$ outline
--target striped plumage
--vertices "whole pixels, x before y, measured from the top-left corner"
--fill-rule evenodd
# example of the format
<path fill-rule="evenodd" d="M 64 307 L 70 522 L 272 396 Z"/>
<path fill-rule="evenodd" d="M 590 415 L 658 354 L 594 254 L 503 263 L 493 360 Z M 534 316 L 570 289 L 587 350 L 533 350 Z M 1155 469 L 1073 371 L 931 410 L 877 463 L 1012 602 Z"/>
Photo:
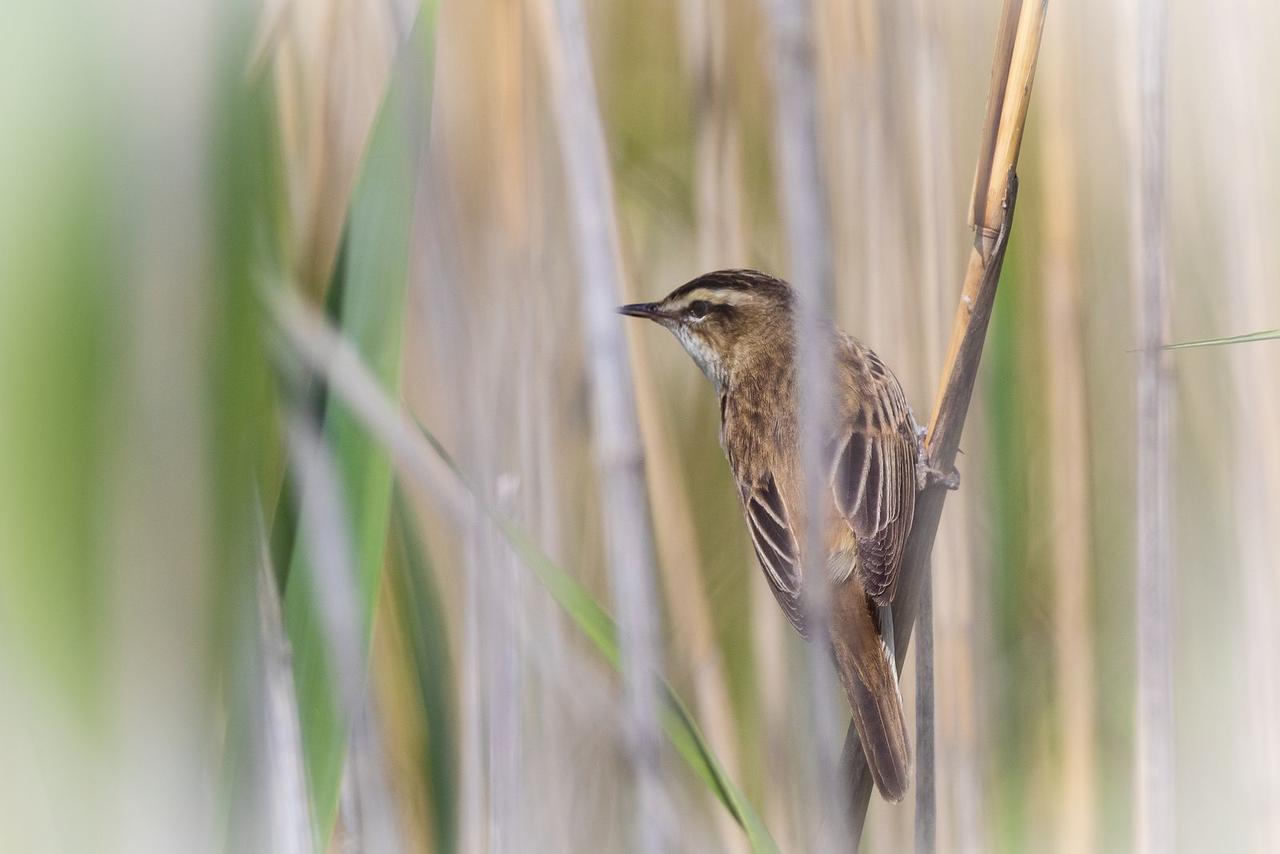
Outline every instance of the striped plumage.
<path fill-rule="evenodd" d="M 834 327 L 828 327 L 835 362 L 831 432 L 827 442 L 831 492 L 825 507 L 825 561 L 830 577 L 830 644 L 877 787 L 887 799 L 898 801 L 907 790 L 910 768 L 910 750 L 894 665 L 881 636 L 878 608 L 893 601 L 906 538 L 912 523 L 917 487 L 918 441 L 915 424 L 899 383 L 871 350 Z M 721 440 L 737 484 L 753 546 L 776 599 L 796 629 L 808 639 L 804 608 L 804 474 L 799 455 L 792 290 L 785 282 L 755 271 L 731 270 L 706 274 L 678 288 L 660 302 L 623 307 L 623 313 L 651 318 L 672 331 L 718 389 L 722 418 Z"/>

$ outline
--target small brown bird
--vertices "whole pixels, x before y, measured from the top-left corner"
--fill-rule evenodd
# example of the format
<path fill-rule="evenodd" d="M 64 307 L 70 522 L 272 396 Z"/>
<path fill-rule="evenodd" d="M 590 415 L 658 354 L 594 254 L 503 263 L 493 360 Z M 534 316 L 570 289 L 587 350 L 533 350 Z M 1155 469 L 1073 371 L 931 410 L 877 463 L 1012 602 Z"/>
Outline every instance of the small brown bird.
<path fill-rule="evenodd" d="M 893 658 L 882 636 L 882 619 L 894 597 L 906 539 L 911 528 L 917 492 L 925 477 L 918 430 L 899 382 L 869 348 L 830 325 L 836 368 L 832 377 L 835 414 L 828 443 L 830 498 L 818 511 L 826 515 L 824 548 L 830 584 L 830 644 L 874 782 L 885 799 L 898 802 L 908 790 L 911 761 L 909 741 Z M 671 330 L 718 390 L 722 420 L 721 440 L 736 482 L 756 555 L 779 604 L 800 634 L 810 640 L 802 594 L 806 520 L 804 474 L 800 456 L 792 289 L 784 281 L 750 269 L 710 272 L 678 288 L 659 302 L 622 306 L 621 314 L 650 319 Z"/>

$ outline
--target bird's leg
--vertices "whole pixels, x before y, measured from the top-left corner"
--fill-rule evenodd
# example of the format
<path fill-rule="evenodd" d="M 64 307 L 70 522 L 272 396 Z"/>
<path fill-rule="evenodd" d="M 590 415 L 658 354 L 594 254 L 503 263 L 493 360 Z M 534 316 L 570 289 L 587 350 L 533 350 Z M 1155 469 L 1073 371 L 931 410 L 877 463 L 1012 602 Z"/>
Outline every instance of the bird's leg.
<path fill-rule="evenodd" d="M 945 473 L 929 464 L 925 446 L 925 428 L 917 426 L 917 457 L 916 468 L 917 490 L 921 491 L 935 484 L 942 484 L 947 490 L 958 490 L 960 483 L 960 476 L 958 470 L 953 466 L 950 472 Z"/>

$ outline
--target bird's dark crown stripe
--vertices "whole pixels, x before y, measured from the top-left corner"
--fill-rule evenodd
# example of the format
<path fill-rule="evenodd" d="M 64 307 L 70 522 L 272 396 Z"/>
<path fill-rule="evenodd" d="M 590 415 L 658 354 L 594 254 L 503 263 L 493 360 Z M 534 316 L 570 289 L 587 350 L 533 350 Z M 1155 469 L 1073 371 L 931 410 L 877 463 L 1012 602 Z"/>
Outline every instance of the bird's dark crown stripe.
<path fill-rule="evenodd" d="M 725 270 L 704 274 L 684 284 L 669 295 L 668 300 L 677 300 L 700 288 L 710 291 L 746 291 L 761 287 L 786 287 L 778 279 L 757 271 L 745 270 Z"/>

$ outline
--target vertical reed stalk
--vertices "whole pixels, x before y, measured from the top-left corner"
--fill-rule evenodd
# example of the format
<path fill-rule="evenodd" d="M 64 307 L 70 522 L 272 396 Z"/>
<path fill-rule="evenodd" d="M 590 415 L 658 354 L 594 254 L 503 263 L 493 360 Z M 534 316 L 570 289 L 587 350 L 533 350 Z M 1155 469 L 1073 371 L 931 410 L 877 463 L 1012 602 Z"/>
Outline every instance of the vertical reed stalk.
<path fill-rule="evenodd" d="M 916 655 L 916 722 L 914 842 L 916 854 L 930 854 L 936 850 L 936 816 L 934 638 L 932 565 L 927 565 L 920 598 Z"/>
<path fill-rule="evenodd" d="M 1136 590 L 1137 650 L 1136 748 L 1135 764 L 1136 848 L 1142 854 L 1163 854 L 1174 850 L 1174 751 L 1172 677 L 1172 584 L 1171 518 L 1173 475 L 1171 463 L 1173 387 L 1170 354 L 1159 349 L 1166 339 L 1169 319 L 1169 295 L 1167 278 L 1166 151 L 1166 8 L 1164 0 L 1140 0 L 1134 58 L 1137 83 L 1137 133 L 1134 143 L 1133 284 L 1137 309 L 1140 352 L 1137 385 L 1137 586 Z"/>
<path fill-rule="evenodd" d="M 604 129 L 597 105 L 583 9 L 579 0 L 539 0 L 539 26 L 572 217 L 572 234 L 579 267 L 580 305 L 591 394 L 592 424 L 606 545 L 626 683 L 627 741 L 640 798 L 634 838 L 637 851 L 662 851 L 673 843 L 660 783 L 656 672 L 659 666 L 653 546 L 641 446 L 624 338 L 619 335 L 616 312 L 625 292 Z"/>
<path fill-rule="evenodd" d="M 816 509 L 829 500 L 824 455 L 832 389 L 832 356 L 828 337 L 820 332 L 834 312 L 834 274 L 830 238 L 829 204 L 819 142 L 819 123 L 812 0 L 768 0 L 766 7 L 774 67 L 776 171 L 786 233 L 791 277 L 798 294 L 795 322 L 801 458 L 804 469 L 805 506 Z M 829 605 L 827 571 L 821 549 L 806 547 L 803 571 L 807 619 L 814 642 L 809 647 L 814 788 L 809 796 L 815 812 L 809 817 L 809 850 L 826 851 L 844 848 L 843 810 L 839 809 L 841 785 L 833 755 L 839 727 L 833 716 L 835 684 L 826 643 Z M 823 543 L 825 518 L 822 513 L 808 512 L 802 542 Z"/>
<path fill-rule="evenodd" d="M 945 133 L 944 102 L 940 95 L 941 80 L 938 38 L 932 13 L 921 0 L 915 0 L 911 8 L 915 61 L 913 74 L 920 187 L 919 216 L 921 227 L 921 313 L 925 326 L 926 364 L 935 364 L 940 355 L 937 344 L 943 333 L 939 296 L 944 288 L 942 271 L 943 251 L 946 242 L 942 225 L 943 183 L 939 161 L 946 162 L 949 136 Z M 937 842 L 936 686 L 935 682 L 934 567 L 932 560 L 923 577 L 916 651 L 915 847 L 917 854 L 934 852 Z"/>
<path fill-rule="evenodd" d="M 526 166 L 529 137 L 526 111 L 525 4 L 520 0 L 502 0 L 479 11 L 491 50 L 489 132 L 493 141 L 492 184 L 495 197 L 492 224 L 486 230 L 485 287 L 509 301 L 509 308 L 486 319 L 485 327 L 498 333 L 497 340 L 476 348 L 470 363 L 479 389 L 488 390 L 492 398 L 470 395 L 476 406 L 470 417 L 472 435 L 480 434 L 474 470 L 486 474 L 482 482 L 494 484 L 497 504 L 512 518 L 528 518 L 515 507 L 524 497 L 519 486 L 532 481 L 524 475 L 532 460 L 527 450 L 537 429 L 530 401 L 541 394 L 532 345 L 539 329 L 523 322 L 543 296 L 530 287 L 531 253 Z M 486 597 L 485 658 L 489 670 L 487 683 L 488 813 L 492 852 L 517 852 L 528 844 L 527 800 L 524 796 L 526 749 L 522 739 L 526 697 L 518 628 L 524 622 L 526 598 L 517 561 L 492 530 L 481 534 Z M 519 426 L 511 437 L 512 423 L 487 418 L 485 410 L 495 399 L 505 401 Z M 514 471 L 493 449 L 515 445 Z"/>

